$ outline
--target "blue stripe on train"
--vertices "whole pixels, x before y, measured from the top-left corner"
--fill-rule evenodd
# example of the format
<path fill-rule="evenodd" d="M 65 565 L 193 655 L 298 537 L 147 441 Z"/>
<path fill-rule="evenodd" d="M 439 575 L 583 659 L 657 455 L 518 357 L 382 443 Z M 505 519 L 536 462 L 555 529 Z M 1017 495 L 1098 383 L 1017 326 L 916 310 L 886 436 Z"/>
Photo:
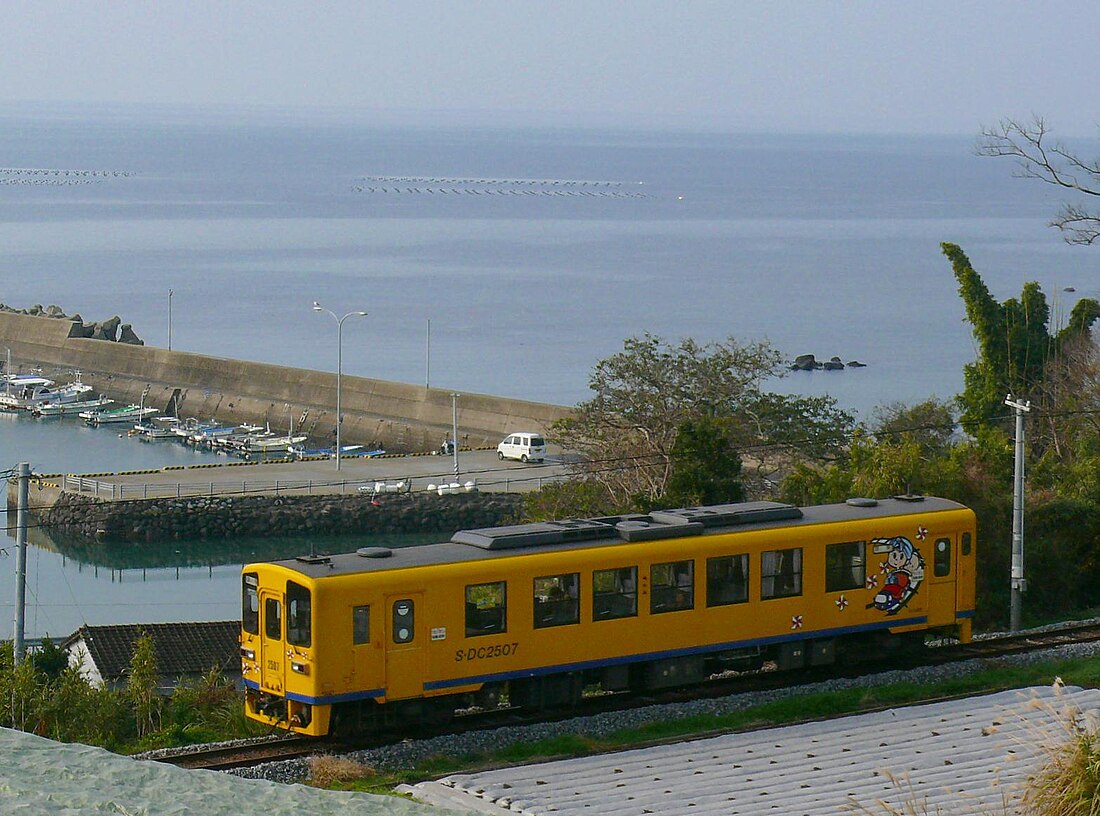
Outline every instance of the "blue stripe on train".
<path fill-rule="evenodd" d="M 643 661 L 710 653 L 738 648 L 748 648 L 786 642 L 790 642 L 927 623 L 925 616 L 891 620 L 874 624 L 853 626 L 788 635 L 782 635 L 696 647 L 633 655 L 605 660 L 598 660 L 549 666 L 532 669 L 466 677 L 449 680 L 431 681 L 424 684 L 425 691 L 513 679 L 527 678 L 562 672 L 586 670 Z"/>

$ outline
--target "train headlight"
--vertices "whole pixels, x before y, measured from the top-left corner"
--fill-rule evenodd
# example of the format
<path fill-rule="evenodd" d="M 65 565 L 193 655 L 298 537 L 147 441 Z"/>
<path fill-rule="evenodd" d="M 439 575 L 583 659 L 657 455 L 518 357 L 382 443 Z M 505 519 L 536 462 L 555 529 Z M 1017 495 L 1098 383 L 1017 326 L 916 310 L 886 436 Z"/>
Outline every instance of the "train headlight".
<path fill-rule="evenodd" d="M 292 661 L 291 666 L 292 671 L 305 675 L 309 675 L 309 666 L 303 663 Z"/>
<path fill-rule="evenodd" d="M 242 657 L 249 660 L 255 660 L 255 650 L 242 647 L 240 650 Z"/>

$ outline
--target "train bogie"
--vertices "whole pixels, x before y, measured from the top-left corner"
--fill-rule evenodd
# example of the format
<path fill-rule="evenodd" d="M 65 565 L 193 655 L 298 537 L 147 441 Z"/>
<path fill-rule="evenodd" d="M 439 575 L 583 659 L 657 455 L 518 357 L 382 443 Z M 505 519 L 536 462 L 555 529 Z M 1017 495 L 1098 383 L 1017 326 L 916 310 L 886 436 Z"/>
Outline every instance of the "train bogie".
<path fill-rule="evenodd" d="M 585 689 L 657 689 L 698 683 L 716 671 L 773 667 L 788 670 L 889 653 L 891 644 L 911 645 L 933 631 L 969 639 L 974 600 L 974 516 L 967 508 L 943 499 L 906 497 L 806 508 L 760 502 L 632 516 L 465 531 L 441 544 L 245 566 L 242 660 L 251 718 L 314 736 L 378 723 L 439 718 L 468 705 L 492 708 L 506 696 L 511 705 L 548 709 L 576 704 Z"/>

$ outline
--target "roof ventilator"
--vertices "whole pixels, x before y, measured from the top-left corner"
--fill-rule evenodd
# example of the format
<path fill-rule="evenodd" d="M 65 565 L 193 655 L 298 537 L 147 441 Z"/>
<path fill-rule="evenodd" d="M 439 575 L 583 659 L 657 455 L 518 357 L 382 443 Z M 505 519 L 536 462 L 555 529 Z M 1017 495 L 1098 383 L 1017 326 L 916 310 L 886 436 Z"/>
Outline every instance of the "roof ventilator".
<path fill-rule="evenodd" d="M 846 500 L 846 504 L 853 507 L 864 508 L 874 507 L 878 505 L 878 500 L 873 498 L 861 497 L 851 497 Z"/>
<path fill-rule="evenodd" d="M 356 555 L 366 558 L 386 558 L 392 556 L 392 549 L 385 547 L 363 547 L 356 550 Z"/>

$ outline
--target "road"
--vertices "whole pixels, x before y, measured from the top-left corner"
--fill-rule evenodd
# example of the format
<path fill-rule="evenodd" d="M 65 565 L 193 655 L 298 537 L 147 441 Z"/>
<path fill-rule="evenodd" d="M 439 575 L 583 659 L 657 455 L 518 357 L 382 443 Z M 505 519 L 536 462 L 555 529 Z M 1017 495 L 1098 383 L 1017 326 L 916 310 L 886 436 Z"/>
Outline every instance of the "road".
<path fill-rule="evenodd" d="M 98 474 L 66 479 L 65 489 L 108 499 L 124 499 L 203 495 L 252 494 L 307 494 L 348 493 L 383 485 L 386 492 L 401 489 L 421 491 L 432 485 L 460 484 L 463 491 L 471 481 L 480 491 L 521 492 L 535 490 L 547 482 L 560 480 L 568 472 L 563 456 L 549 456 L 543 464 L 501 461 L 494 450 L 461 451 L 458 458 L 459 476 L 455 478 L 453 457 L 437 455 L 388 456 L 368 458 L 343 458 L 339 472 L 332 458 L 255 463 L 231 460 L 226 463 L 113 474 Z"/>

